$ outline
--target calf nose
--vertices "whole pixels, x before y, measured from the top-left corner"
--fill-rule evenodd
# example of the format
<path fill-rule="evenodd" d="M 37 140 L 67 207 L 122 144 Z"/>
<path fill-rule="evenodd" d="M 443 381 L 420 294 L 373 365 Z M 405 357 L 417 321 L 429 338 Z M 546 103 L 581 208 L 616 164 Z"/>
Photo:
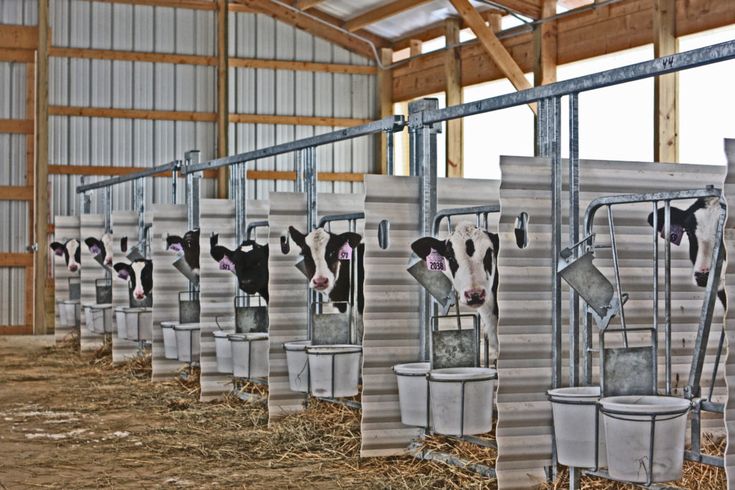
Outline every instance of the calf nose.
<path fill-rule="evenodd" d="M 706 287 L 708 279 L 709 273 L 709 271 L 705 271 L 703 272 L 695 272 L 694 276 L 696 284 L 701 287 Z"/>
<path fill-rule="evenodd" d="M 312 280 L 313 287 L 318 290 L 322 290 L 326 289 L 329 285 L 329 279 L 325 277 L 321 276 L 317 276 L 319 277 L 314 277 Z"/>
<path fill-rule="evenodd" d="M 78 270 L 78 266 L 74 264 L 73 264 L 69 266 L 69 270 L 72 272 L 76 272 Z"/>
<path fill-rule="evenodd" d="M 474 289 L 464 290 L 464 296 L 466 301 L 469 306 L 481 306 L 485 302 L 486 294 L 485 289 L 479 288 Z"/>

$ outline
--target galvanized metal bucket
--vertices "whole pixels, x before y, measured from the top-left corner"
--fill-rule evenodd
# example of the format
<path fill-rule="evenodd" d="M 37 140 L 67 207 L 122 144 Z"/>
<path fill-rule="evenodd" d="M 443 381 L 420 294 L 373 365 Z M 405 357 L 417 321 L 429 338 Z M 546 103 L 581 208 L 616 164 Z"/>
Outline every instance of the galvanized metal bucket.
<path fill-rule="evenodd" d="M 199 291 L 183 291 L 179 293 L 179 320 L 181 324 L 192 323 L 198 323 L 200 320 L 200 314 L 201 308 L 199 295 Z"/>
<path fill-rule="evenodd" d="M 312 317 L 312 345 L 325 345 L 346 344 L 350 343 L 352 316 L 352 310 L 351 305 L 347 302 L 340 302 L 338 303 L 322 303 L 318 306 L 344 304 L 348 307 L 344 313 L 340 312 L 330 313 L 317 312 L 313 310 L 310 313 Z"/>
<path fill-rule="evenodd" d="M 112 303 L 112 283 L 111 279 L 104 278 L 95 280 L 95 284 L 96 304 L 107 304 Z"/>
<path fill-rule="evenodd" d="M 81 282 L 79 277 L 73 277 L 68 279 L 69 295 L 68 300 L 81 300 Z"/>
<path fill-rule="evenodd" d="M 184 255 L 180 255 L 173 263 L 173 266 L 187 278 L 191 282 L 195 285 L 199 285 L 199 276 L 196 274 L 194 272 L 186 261 Z"/>
<path fill-rule="evenodd" d="M 454 302 L 453 286 L 449 278 L 442 272 L 429 270 L 424 260 L 419 257 L 414 253 L 412 253 L 407 270 L 431 295 L 443 308 L 446 311 Z"/>
<path fill-rule="evenodd" d="M 246 295 L 241 295 L 234 298 L 235 317 L 236 333 L 268 333 L 269 319 L 267 306 L 259 304 L 256 306 L 250 306 L 250 296 Z"/>

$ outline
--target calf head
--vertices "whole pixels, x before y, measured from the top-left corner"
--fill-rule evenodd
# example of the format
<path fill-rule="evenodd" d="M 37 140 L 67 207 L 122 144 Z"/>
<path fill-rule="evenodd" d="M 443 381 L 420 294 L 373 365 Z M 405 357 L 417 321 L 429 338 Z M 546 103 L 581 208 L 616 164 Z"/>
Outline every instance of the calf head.
<path fill-rule="evenodd" d="M 146 298 L 152 292 L 152 273 L 153 265 L 150 259 L 141 259 L 128 264 L 121 262 L 114 265 L 114 268 L 117 273 L 119 278 L 124 280 L 128 280 L 133 290 L 133 295 L 136 300 L 140 301 Z"/>
<path fill-rule="evenodd" d="M 430 254 L 435 253 L 442 257 L 449 266 L 449 273 L 444 266 L 445 273 L 450 278 L 462 304 L 475 308 L 480 308 L 489 301 L 495 301 L 489 297 L 496 292 L 498 279 L 497 268 L 497 255 L 499 248 L 499 242 L 498 235 L 488 232 L 468 223 L 463 223 L 458 225 L 447 239 L 441 240 L 431 237 L 422 237 L 411 244 L 412 250 L 425 261 Z"/>
<path fill-rule="evenodd" d="M 689 243 L 689 254 L 693 267 L 693 282 L 700 287 L 706 287 L 712 262 L 712 255 L 715 243 L 715 236 L 720 214 L 720 203 L 718 198 L 699 198 L 688 209 L 684 210 L 671 206 L 671 242 L 678 245 L 682 237 L 682 233 L 686 233 Z M 664 239 L 664 226 L 665 208 L 658 208 L 657 213 L 657 220 L 658 230 Z M 648 215 L 648 224 L 653 227 L 653 212 Z"/>
<path fill-rule="evenodd" d="M 293 227 L 289 227 L 289 233 L 292 239 L 300 248 L 309 281 L 309 287 L 329 296 L 338 278 L 341 264 L 340 253 L 347 247 L 354 249 L 359 245 L 362 237 L 358 233 L 348 232 L 340 234 L 335 234 L 319 228 L 306 235 L 297 230 Z"/>
<path fill-rule="evenodd" d="M 94 257 L 102 255 L 104 258 L 103 264 L 107 266 L 112 266 L 113 258 L 113 239 L 111 234 L 105 232 L 99 240 L 93 237 L 89 237 L 85 239 L 85 243 Z"/>
<path fill-rule="evenodd" d="M 248 294 L 259 294 L 268 302 L 268 265 L 269 249 L 268 245 L 261 245 L 252 240 L 243 241 L 237 249 L 231 250 L 218 244 L 218 235 L 213 234 L 210 239 L 210 254 L 214 260 L 218 262 L 221 270 L 228 270 L 236 275 L 239 289 Z"/>
<path fill-rule="evenodd" d="M 58 242 L 53 242 L 49 245 L 57 256 L 63 256 L 68 269 L 71 272 L 75 272 L 79 270 L 81 266 L 81 261 L 80 244 L 78 240 L 74 239 L 70 239 L 62 244 Z"/>
<path fill-rule="evenodd" d="M 183 238 L 176 235 L 167 235 L 166 240 L 166 250 L 179 253 L 184 252 L 185 260 L 191 269 L 196 273 L 198 273 L 200 266 L 199 260 L 200 250 L 199 240 L 200 236 L 200 229 L 196 227 L 196 229 L 188 231 L 184 234 Z"/>

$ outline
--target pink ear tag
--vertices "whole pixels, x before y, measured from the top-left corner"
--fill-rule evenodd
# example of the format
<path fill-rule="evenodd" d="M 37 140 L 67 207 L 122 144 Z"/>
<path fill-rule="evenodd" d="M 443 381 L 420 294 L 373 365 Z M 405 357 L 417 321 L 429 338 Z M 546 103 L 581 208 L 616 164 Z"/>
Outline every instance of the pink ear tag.
<path fill-rule="evenodd" d="M 445 271 L 445 262 L 444 257 L 439 254 L 436 250 L 432 248 L 430 252 L 425 259 L 427 267 L 431 271 Z"/>
<path fill-rule="evenodd" d="M 673 245 L 679 246 L 683 237 L 684 231 L 683 227 L 678 224 L 670 224 L 670 240 Z M 662 239 L 666 238 L 662 227 L 660 235 Z"/>
<path fill-rule="evenodd" d="M 349 242 L 345 242 L 345 243 L 341 248 L 338 253 L 338 259 L 341 260 L 351 260 L 352 258 L 352 249 L 349 244 Z"/>
<path fill-rule="evenodd" d="M 219 263 L 219 269 L 222 270 L 226 270 L 235 273 L 235 264 L 226 256 L 222 258 L 222 259 Z"/>

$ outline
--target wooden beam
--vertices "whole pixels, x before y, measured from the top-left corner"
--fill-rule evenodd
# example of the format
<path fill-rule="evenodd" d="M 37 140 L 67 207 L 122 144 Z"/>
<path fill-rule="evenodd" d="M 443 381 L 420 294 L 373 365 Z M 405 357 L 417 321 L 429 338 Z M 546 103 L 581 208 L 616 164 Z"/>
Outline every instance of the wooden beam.
<path fill-rule="evenodd" d="M 349 19 L 344 24 L 344 28 L 352 32 L 356 31 L 362 28 L 386 19 L 426 3 L 431 0 L 395 0 L 392 2 L 367 11 Z"/>
<path fill-rule="evenodd" d="M 557 62 L 560 65 L 649 44 L 652 39 L 653 6 L 650 0 L 626 0 L 589 11 L 581 12 L 558 19 Z M 445 54 L 439 51 L 425 54 L 394 69 L 394 101 L 401 101 L 437 93 L 443 90 L 446 84 L 444 69 Z M 735 3 L 709 0 L 688 0 L 686 9 L 677 9 L 676 28 L 679 37 L 720 27 L 735 24 Z M 462 69 L 462 81 L 465 86 L 501 79 L 504 74 L 488 59 L 479 41 L 464 42 L 461 47 Z M 503 37 L 503 44 L 524 72 L 532 72 L 534 65 L 533 34 L 528 33 Z"/>
<path fill-rule="evenodd" d="M 679 137 L 678 110 L 678 74 L 673 73 L 654 78 L 654 161 L 674 163 L 678 162 Z M 675 54 L 678 50 L 678 43 L 676 35 L 676 0 L 654 0 L 653 30 L 654 52 L 654 57 L 658 58 Z"/>
<path fill-rule="evenodd" d="M 14 62 L 31 63 L 35 61 L 35 50 L 27 49 L 12 49 L 0 48 L 0 62 Z"/>
<path fill-rule="evenodd" d="M 343 28 L 344 21 L 341 19 L 331 15 L 318 9 L 312 9 L 306 12 L 302 12 L 302 15 L 313 17 L 325 22 L 331 26 L 339 29 Z M 376 48 L 389 47 L 391 43 L 386 39 L 367 30 L 362 29 L 353 33 L 374 44 Z M 281 0 L 293 6 L 295 0 Z M 373 59 L 375 52 L 369 57 Z"/>
<path fill-rule="evenodd" d="M 378 71 L 377 67 L 368 65 L 357 65 L 334 63 L 325 63 L 296 61 L 274 60 L 268 60 L 248 58 L 230 58 L 230 67 L 245 68 L 255 68 L 298 71 L 318 72 L 352 74 L 375 75 Z"/>
<path fill-rule="evenodd" d="M 139 172 L 147 167 L 141 166 L 136 167 L 128 166 L 124 167 L 108 166 L 86 165 L 67 165 L 51 164 L 49 167 L 49 174 L 54 175 L 72 175 L 95 176 L 105 176 L 109 177 L 123 175 L 127 175 Z M 217 170 L 205 170 L 202 173 L 205 178 L 216 178 L 217 174 Z M 169 177 L 172 175 L 168 172 L 163 172 L 153 175 L 156 177 Z"/>
<path fill-rule="evenodd" d="M 445 35 L 445 20 L 442 20 L 410 32 L 393 41 L 392 47 L 394 51 L 408 48 L 411 40 L 419 40 L 425 42 Z M 494 22 L 498 22 L 502 15 L 501 11 L 493 9 L 488 9 L 478 12 L 488 24 L 489 22 L 492 28 Z M 462 18 L 460 19 L 461 29 L 468 27 Z M 493 28 L 495 32 L 501 30 Z"/>
<path fill-rule="evenodd" d="M 218 157 L 227 156 L 229 151 L 228 139 L 229 131 L 229 102 L 228 51 L 228 8 L 229 0 L 218 0 L 217 30 L 217 46 L 218 54 L 217 77 L 217 153 Z M 218 168 L 217 183 L 217 198 L 224 199 L 228 197 L 228 167 Z"/>
<path fill-rule="evenodd" d="M 534 85 L 538 86 L 556 82 L 557 60 L 557 30 L 556 21 L 552 21 L 543 23 L 537 27 L 534 33 L 534 50 L 535 54 L 534 73 Z M 544 18 L 556 15 L 556 0 L 542 0 L 542 12 Z"/>
<path fill-rule="evenodd" d="M 33 304 L 34 313 L 33 320 L 33 332 L 37 334 L 43 334 L 47 333 L 45 303 L 45 288 L 48 271 L 48 214 L 49 209 L 48 156 L 49 137 L 48 126 L 49 113 L 48 108 L 48 49 L 50 44 L 49 39 L 49 0 L 38 0 L 37 27 L 36 33 L 37 37 L 36 84 L 36 108 L 35 119 L 36 123 L 35 146 L 36 159 L 34 173 L 34 188 L 35 192 L 34 209 L 35 242 L 37 246 L 35 254 L 33 287 L 34 291 Z"/>
<path fill-rule="evenodd" d="M 497 2 L 512 11 L 534 19 L 538 19 L 542 17 L 540 3 L 532 0 L 500 0 Z"/>
<path fill-rule="evenodd" d="M 381 69 L 378 73 L 377 85 L 378 87 L 379 116 L 383 118 L 393 114 L 392 78 L 392 70 L 388 69 Z M 388 174 L 387 164 L 388 156 L 388 141 L 389 135 L 383 133 L 380 137 L 379 168 L 381 174 Z M 382 65 L 388 67 L 392 64 L 393 56 L 393 51 L 388 48 L 382 48 L 380 51 Z"/>
<path fill-rule="evenodd" d="M 301 10 L 307 10 L 316 6 L 324 2 L 324 0 L 297 0 L 295 6 Z"/>
<path fill-rule="evenodd" d="M 180 111 L 162 111 L 139 109 L 126 109 L 70 106 L 51 106 L 49 109 L 49 115 L 58 116 L 93 117 L 104 118 L 131 119 L 154 120 L 177 121 L 216 122 L 217 113 Z"/>
<path fill-rule="evenodd" d="M 370 58 L 374 58 L 374 53 L 370 44 L 337 28 L 329 22 L 315 19 L 311 16 L 305 15 L 295 8 L 290 8 L 281 4 L 277 4 L 262 0 L 238 0 L 236 2 L 256 11 L 270 16 L 275 19 L 293 26 L 341 46 L 348 50 Z"/>
<path fill-rule="evenodd" d="M 325 117 L 315 116 L 294 116 L 272 115 L 248 114 L 230 114 L 229 121 L 233 123 L 266 124 L 292 125 L 311 126 L 325 126 L 348 127 L 356 126 L 370 122 L 370 119 Z"/>
<path fill-rule="evenodd" d="M 5 24 L 0 24 L 0 46 L 5 49 L 17 49 L 34 50 L 38 48 L 39 36 L 38 28 L 36 27 Z"/>
<path fill-rule="evenodd" d="M 213 56 L 186 55 L 177 54 L 111 50 L 76 48 L 52 47 L 50 50 L 50 56 L 55 57 L 109 60 L 158 63 L 184 64 L 204 66 L 217 66 L 217 57 Z"/>
<path fill-rule="evenodd" d="M 0 325 L 0 335 L 27 335 L 35 333 L 32 325 Z"/>
<path fill-rule="evenodd" d="M 0 253 L 0 267 L 32 267 L 34 264 L 34 258 L 33 254 L 29 253 Z"/>
<path fill-rule="evenodd" d="M 31 119 L 0 119 L 0 133 L 21 134 L 28 134 L 32 135 L 34 131 L 34 121 Z"/>
<path fill-rule="evenodd" d="M 409 131 L 402 131 L 401 133 L 403 153 L 402 170 L 402 175 L 406 176 L 410 175 L 410 140 Z M 420 56 L 423 48 L 421 40 L 415 39 L 409 40 L 409 57 L 414 58 Z M 407 119 L 409 115 L 408 101 L 401 103 L 400 111 Z M 395 69 L 394 71 L 393 77 L 395 77 Z"/>
<path fill-rule="evenodd" d="M 34 197 L 34 193 L 33 186 L 0 186 L 0 201 L 33 201 Z"/>
<path fill-rule="evenodd" d="M 486 25 L 484 20 L 469 2 L 469 0 L 449 0 L 457 11 L 473 31 L 489 56 L 517 90 L 524 90 L 532 87 L 525 77 L 524 73 L 491 29 Z M 535 104 L 530 104 L 532 111 L 536 113 Z"/>
<path fill-rule="evenodd" d="M 459 46 L 460 40 L 460 20 L 456 18 L 450 18 L 446 20 L 445 31 L 445 37 L 447 46 L 445 68 L 446 87 L 445 91 L 446 97 L 446 107 L 463 103 L 463 96 L 461 80 L 461 62 Z M 463 177 L 463 118 L 447 121 L 446 150 L 446 157 L 445 168 L 447 177 Z"/>

